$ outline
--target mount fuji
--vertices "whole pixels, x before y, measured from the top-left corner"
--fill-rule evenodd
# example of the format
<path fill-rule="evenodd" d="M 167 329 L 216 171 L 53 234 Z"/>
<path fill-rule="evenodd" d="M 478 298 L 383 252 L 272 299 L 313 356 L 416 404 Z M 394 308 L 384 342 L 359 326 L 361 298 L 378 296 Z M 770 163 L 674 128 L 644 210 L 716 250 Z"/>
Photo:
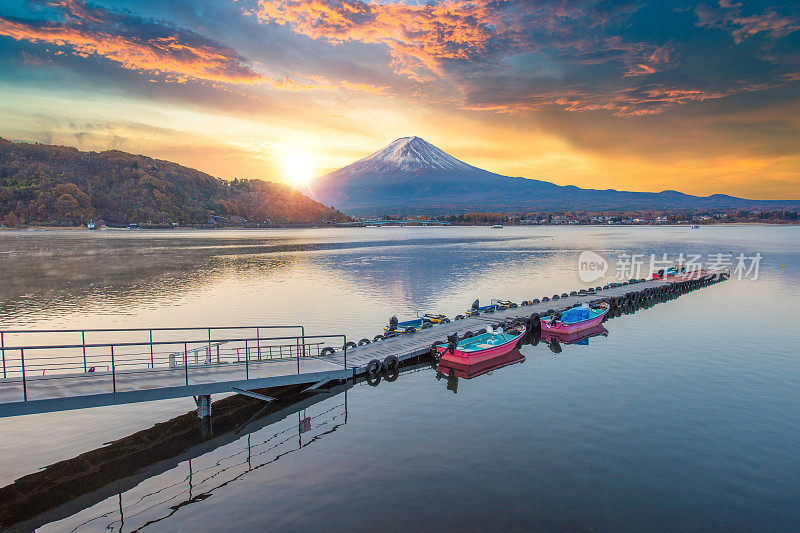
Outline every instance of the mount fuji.
<path fill-rule="evenodd" d="M 561 186 L 545 181 L 500 175 L 475 167 L 457 159 L 419 137 L 400 138 L 369 156 L 314 180 L 307 193 L 318 201 L 355 215 L 412 214 L 445 214 L 481 211 L 486 212 L 587 210 L 602 211 L 637 209 L 752 208 L 762 206 L 800 206 L 800 201 L 772 201 L 748 200 L 720 194 L 705 197 L 693 196 L 674 191 L 655 193 L 584 189 L 573 186 Z"/>

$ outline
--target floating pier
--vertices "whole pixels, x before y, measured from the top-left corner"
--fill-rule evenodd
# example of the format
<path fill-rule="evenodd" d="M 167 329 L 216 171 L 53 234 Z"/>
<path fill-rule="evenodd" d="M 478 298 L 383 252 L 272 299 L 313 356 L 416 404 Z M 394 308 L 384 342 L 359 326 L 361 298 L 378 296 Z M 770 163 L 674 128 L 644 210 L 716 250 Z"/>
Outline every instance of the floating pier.
<path fill-rule="evenodd" d="M 529 300 L 498 310 L 375 341 L 372 336 L 356 341 L 343 335 L 306 335 L 304 326 L 258 326 L 227 328 L 181 328 L 90 330 L 0 330 L 3 373 L 0 379 L 0 417 L 194 396 L 201 416 L 210 416 L 210 395 L 224 393 L 244 394 L 269 402 L 274 399 L 255 391 L 268 388 L 307 384 L 310 391 L 329 383 L 389 370 L 409 360 L 430 354 L 433 344 L 443 342 L 454 332 L 460 335 L 496 324 L 524 323 L 529 333 L 535 334 L 539 326 L 539 317 L 584 303 L 601 300 L 609 302 L 613 313 L 629 306 L 673 297 L 729 278 L 728 271 L 697 271 L 658 280 L 632 280 Z M 25 344 L 30 337 L 59 339 L 49 344 Z"/>

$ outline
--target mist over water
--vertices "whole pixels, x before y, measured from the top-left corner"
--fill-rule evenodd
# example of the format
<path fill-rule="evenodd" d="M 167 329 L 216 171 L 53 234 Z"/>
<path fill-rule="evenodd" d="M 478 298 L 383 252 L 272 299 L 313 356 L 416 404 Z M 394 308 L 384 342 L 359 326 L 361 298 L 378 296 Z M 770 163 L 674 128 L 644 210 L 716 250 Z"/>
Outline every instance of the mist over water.
<path fill-rule="evenodd" d="M 613 260 L 624 254 L 763 254 L 758 279 L 723 282 L 605 323 L 608 333 L 554 354 L 543 344 L 521 347 L 525 361 L 469 380 L 460 379 L 455 395 L 432 369 L 421 369 L 375 387 L 360 384 L 302 410 L 241 433 L 220 445 L 183 459 L 49 525 L 52 530 L 189 529 L 442 529 L 550 528 L 571 529 L 797 529 L 799 522 L 800 365 L 796 311 L 800 287 L 800 232 L 797 227 L 711 226 L 694 231 L 684 227 L 372 228 L 255 231 L 75 232 L 0 232 L 0 327 L 7 329 L 221 326 L 304 323 L 309 334 L 344 333 L 350 338 L 373 337 L 391 315 L 412 316 L 419 310 L 456 315 L 476 298 L 531 299 L 586 287 L 577 276 L 580 251 L 593 249 L 613 262 L 601 285 L 614 279 Z M 195 403 L 185 399 L 0 419 L 0 485 L 190 411 Z"/>

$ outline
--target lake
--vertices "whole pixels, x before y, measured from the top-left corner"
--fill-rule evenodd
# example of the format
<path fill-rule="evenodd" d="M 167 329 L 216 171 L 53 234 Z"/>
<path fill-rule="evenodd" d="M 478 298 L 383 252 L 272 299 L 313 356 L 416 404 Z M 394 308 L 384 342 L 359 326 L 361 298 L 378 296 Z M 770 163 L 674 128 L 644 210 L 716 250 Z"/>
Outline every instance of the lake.
<path fill-rule="evenodd" d="M 57 462 L 71 459 L 166 421 L 181 419 L 149 434 L 164 457 L 151 464 L 140 455 L 136 474 L 110 484 L 90 498 L 70 498 L 58 514 L 38 521 L 44 531 L 262 530 L 553 529 L 580 530 L 794 530 L 800 527 L 800 328 L 796 314 L 800 295 L 800 226 L 612 227 L 434 227 L 213 231 L 0 231 L 0 328 L 206 327 L 303 322 L 310 334 L 344 333 L 350 338 L 373 337 L 392 315 L 411 317 L 419 310 L 456 315 L 478 298 L 520 301 L 611 282 L 630 256 L 646 258 L 641 277 L 649 274 L 649 259 L 696 255 L 736 264 L 736 256 L 761 257 L 756 280 L 754 272 L 606 322 L 607 333 L 554 353 L 546 343 L 521 347 L 523 361 L 456 384 L 424 363 L 374 387 L 362 382 L 270 413 L 239 403 L 216 411 L 212 439 L 181 448 L 199 434 L 197 417 L 179 417 L 196 408 L 191 398 L 0 419 L 0 487 Z M 579 255 L 589 249 L 610 260 L 608 272 L 587 284 L 578 277 Z"/>

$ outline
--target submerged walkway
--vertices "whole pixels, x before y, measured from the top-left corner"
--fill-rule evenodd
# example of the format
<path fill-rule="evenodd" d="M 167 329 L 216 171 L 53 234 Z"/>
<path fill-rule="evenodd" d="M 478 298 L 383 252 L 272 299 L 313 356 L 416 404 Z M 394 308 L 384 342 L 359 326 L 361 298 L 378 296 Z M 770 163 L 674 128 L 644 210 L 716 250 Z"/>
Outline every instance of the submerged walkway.
<path fill-rule="evenodd" d="M 542 316 L 553 310 L 559 311 L 581 303 L 602 299 L 618 307 L 628 302 L 670 294 L 677 295 L 727 278 L 727 272 L 702 272 L 661 280 L 651 280 L 584 290 L 579 294 L 542 301 L 463 319 L 345 350 L 341 346 L 349 340 L 341 336 L 306 336 L 259 338 L 212 339 L 210 329 L 208 340 L 149 342 L 151 367 L 128 368 L 120 367 L 124 354 L 114 359 L 114 347 L 121 353 L 126 348 L 141 347 L 143 343 L 89 344 L 67 346 L 69 350 L 111 348 L 111 370 L 99 372 L 59 372 L 34 376 L 23 372 L 22 357 L 16 367 L 11 366 L 10 376 L 0 380 L 0 417 L 191 396 L 199 396 L 305 383 L 312 385 L 334 380 L 343 380 L 366 373 L 367 364 L 374 359 L 381 361 L 393 356 L 402 361 L 429 353 L 433 343 L 444 342 L 449 334 L 474 332 L 491 324 L 513 321 L 526 323 L 529 329 L 539 324 L 530 318 L 537 314 Z M 153 345 L 182 345 L 183 350 L 169 354 L 169 363 L 163 358 L 163 366 L 155 366 L 152 357 Z M 271 340 L 285 342 L 290 339 L 288 355 L 274 358 L 261 358 Z M 7 362 L 43 347 L 6 346 L 3 351 Z M 309 344 L 309 340 L 324 338 L 336 350 L 333 354 L 320 355 L 320 343 Z M 205 364 L 188 364 L 197 358 L 198 349 L 204 352 Z"/>

